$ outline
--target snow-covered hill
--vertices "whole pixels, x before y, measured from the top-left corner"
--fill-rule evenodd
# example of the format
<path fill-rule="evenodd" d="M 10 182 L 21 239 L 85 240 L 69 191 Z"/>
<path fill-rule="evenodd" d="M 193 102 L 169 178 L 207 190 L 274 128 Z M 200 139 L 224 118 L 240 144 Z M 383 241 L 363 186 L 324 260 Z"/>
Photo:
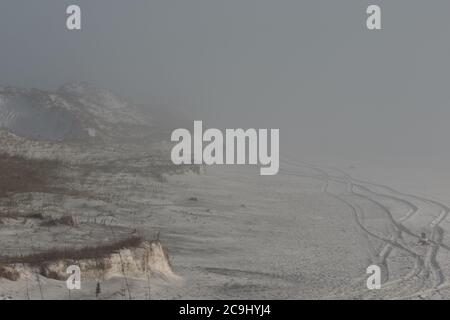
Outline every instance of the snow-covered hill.
<path fill-rule="evenodd" d="M 0 128 L 5 129 L 19 136 L 29 139 L 37 140 L 60 141 L 118 138 L 143 138 L 149 135 L 152 127 L 152 117 L 147 113 L 143 112 L 131 102 L 118 96 L 107 90 L 97 88 L 85 83 L 70 83 L 61 87 L 55 93 L 36 89 L 25 89 L 9 87 L 0 88 Z"/>

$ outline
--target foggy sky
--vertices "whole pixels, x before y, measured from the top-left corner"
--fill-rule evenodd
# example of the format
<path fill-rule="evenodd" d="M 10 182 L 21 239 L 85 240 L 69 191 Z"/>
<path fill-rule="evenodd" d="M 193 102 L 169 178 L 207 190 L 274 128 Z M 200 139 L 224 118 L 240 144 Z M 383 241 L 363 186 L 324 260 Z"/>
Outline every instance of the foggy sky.
<path fill-rule="evenodd" d="M 209 126 L 232 128 L 243 127 L 280 128 L 281 154 L 294 154 L 303 159 L 322 157 L 352 161 L 391 161 L 396 164 L 407 162 L 430 167 L 437 161 L 450 162 L 450 153 L 446 145 L 450 135 L 450 128 L 447 123 L 450 115 L 450 1 L 401 0 L 391 1 L 307 0 L 97 0 L 75 1 L 47 0 L 2 0 L 0 4 L 0 85 L 6 85 L 54 89 L 67 81 L 87 81 L 144 103 L 164 103 L 185 112 Z M 82 31 L 68 31 L 65 27 L 65 9 L 70 4 L 79 4 L 82 10 Z M 370 31 L 365 28 L 366 9 L 369 4 L 380 4 L 382 11 L 382 31 Z"/>

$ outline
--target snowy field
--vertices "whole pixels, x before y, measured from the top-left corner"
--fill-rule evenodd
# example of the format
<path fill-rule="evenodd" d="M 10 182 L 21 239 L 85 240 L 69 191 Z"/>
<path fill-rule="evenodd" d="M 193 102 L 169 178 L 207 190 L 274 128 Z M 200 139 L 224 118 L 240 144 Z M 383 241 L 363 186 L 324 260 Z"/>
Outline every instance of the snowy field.
<path fill-rule="evenodd" d="M 161 138 L 182 120 L 163 110 L 140 108 L 106 90 L 83 84 L 68 84 L 53 92 L 13 88 L 0 88 L 0 139 L 2 143 L 0 158 L 0 299 L 354 299 L 449 299 L 450 251 L 449 227 L 450 179 L 445 163 L 430 162 L 427 156 L 395 162 L 369 159 L 373 162 L 341 160 L 337 155 L 327 158 L 328 163 L 314 160 L 312 165 L 281 156 L 280 172 L 274 176 L 261 176 L 257 166 L 176 166 L 169 160 L 170 144 Z M 82 289 L 69 291 L 66 286 L 66 268 L 71 264 L 82 265 Z M 376 264 L 381 270 L 382 286 L 380 290 L 368 290 L 366 268 Z M 29 121 L 42 112 L 42 121 Z"/>
<path fill-rule="evenodd" d="M 176 269 L 186 280 L 185 291 L 171 297 L 196 298 L 278 298 L 282 299 L 311 298 L 356 298 L 361 299 L 446 298 L 449 294 L 447 279 L 450 269 L 448 230 L 450 226 L 447 205 L 436 200 L 395 190 L 387 186 L 355 180 L 340 170 L 316 168 L 308 165 L 284 161 L 279 176 L 264 178 L 257 176 L 256 171 L 233 168 L 208 170 L 207 175 L 175 177 L 170 182 L 181 196 L 179 208 L 166 208 L 173 213 L 157 215 L 162 222 L 170 216 L 164 240 L 171 252 Z M 383 282 L 381 290 L 368 290 L 366 286 L 366 267 L 373 263 L 381 267 Z M 423 232 L 430 242 L 424 246 L 418 243 Z M 182 200 L 191 197 L 199 200 L 190 204 Z"/>
<path fill-rule="evenodd" d="M 164 174 L 162 178 L 137 173 L 93 170 L 81 180 L 76 179 L 76 169 L 65 173 L 65 183 L 71 182 L 72 190 L 84 190 L 87 194 L 74 192 L 58 196 L 50 192 L 16 194 L 14 204 L 20 216 L 3 218 L 0 233 L 4 253 L 21 254 L 68 245 L 78 247 L 114 242 L 115 238 L 136 234 L 160 241 L 168 255 L 169 263 L 163 254 L 154 257 L 159 269 L 148 278 L 130 269 L 125 273 L 117 272 L 101 280 L 91 277 L 82 278 L 82 289 L 69 292 L 64 281 L 25 270 L 20 280 L 0 279 L 0 296 L 6 299 L 293 299 L 449 299 L 450 249 L 448 208 L 445 203 L 430 197 L 416 186 L 417 181 L 409 180 L 406 171 L 393 170 L 389 176 L 384 168 L 388 185 L 378 183 L 383 177 L 381 171 L 350 168 L 353 177 L 337 168 L 319 167 L 284 159 L 278 176 L 259 176 L 257 167 L 235 166 L 206 167 L 201 173 Z M 381 290 L 368 290 L 366 286 L 366 268 L 373 263 L 381 267 L 383 284 Z M 74 223 L 58 223 L 59 219 L 70 214 Z M 427 244 L 420 243 L 422 233 L 426 235 Z M 97 282 L 101 283 L 101 293 L 96 293 Z M 39 209 L 44 217 L 31 215 Z M 48 225 L 50 216 L 55 223 Z"/>

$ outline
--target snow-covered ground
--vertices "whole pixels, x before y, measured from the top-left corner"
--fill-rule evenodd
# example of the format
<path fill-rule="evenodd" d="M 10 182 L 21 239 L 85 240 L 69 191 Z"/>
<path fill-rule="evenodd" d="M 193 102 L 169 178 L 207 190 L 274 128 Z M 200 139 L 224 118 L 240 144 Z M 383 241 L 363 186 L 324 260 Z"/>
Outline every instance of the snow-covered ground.
<path fill-rule="evenodd" d="M 450 228 L 448 209 L 445 204 L 425 197 L 401 193 L 386 186 L 354 180 L 343 172 L 335 169 L 323 169 L 304 164 L 284 162 L 281 172 L 277 177 L 260 177 L 255 170 L 213 168 L 206 175 L 177 177 L 170 180 L 180 198 L 179 208 L 167 208 L 158 214 L 159 220 L 168 222 L 163 238 L 171 253 L 176 269 L 187 280 L 185 290 L 166 290 L 175 297 L 200 298 L 353 298 L 444 298 L 450 295 L 447 278 L 450 273 L 450 261 L 448 232 Z M 366 267 L 374 263 L 381 267 L 384 284 L 381 290 L 368 290 L 366 286 Z M 423 231 L 431 241 L 428 245 L 419 245 L 419 239 Z M 199 200 L 191 203 L 182 200 L 193 196 Z M 171 297 L 166 294 L 160 297 Z"/>
<path fill-rule="evenodd" d="M 48 242 L 63 235 L 67 238 L 90 241 L 99 240 L 108 241 L 110 227 L 118 228 L 117 235 L 122 230 L 134 230 L 151 238 L 159 234 L 159 239 L 168 252 L 174 272 L 181 277 L 174 280 L 159 275 L 150 279 L 126 278 L 126 284 L 133 299 L 181 299 L 186 298 L 249 299 L 356 298 L 360 299 L 383 298 L 441 299 L 449 297 L 448 277 L 450 273 L 450 240 L 448 236 L 450 221 L 445 203 L 417 194 L 395 190 L 376 179 L 372 183 L 364 182 L 361 177 L 371 178 L 369 170 L 365 173 L 352 169 L 357 179 L 338 169 L 314 166 L 284 159 L 278 176 L 260 176 L 256 167 L 235 166 L 208 167 L 200 174 L 192 173 L 164 175 L 162 180 L 141 174 L 93 171 L 79 185 L 93 196 L 88 201 L 83 194 L 66 195 L 56 200 L 48 195 L 36 194 L 32 197 L 36 207 L 42 206 L 42 202 L 54 204 L 54 208 L 46 206 L 46 214 L 56 213 L 56 206 L 62 215 L 70 213 L 81 223 L 76 227 L 33 228 L 29 218 L 26 224 L 10 222 L 0 228 L 0 240 L 9 246 L 20 246 L 14 236 L 18 232 L 33 233 L 33 243 L 49 246 Z M 35 278 L 18 281 L 1 280 L 0 295 L 6 298 L 26 298 L 25 286 L 32 298 L 40 299 L 42 290 L 45 298 L 70 298 L 64 282 L 40 276 L 39 283 Z M 98 297 L 104 299 L 128 299 L 129 295 L 125 291 L 125 278 L 118 276 L 101 282 L 102 293 Z M 380 290 L 368 290 L 366 286 L 366 267 L 372 264 L 380 265 L 384 284 Z M 96 281 L 85 279 L 82 291 L 71 291 L 70 299 L 95 298 Z M 427 245 L 418 244 L 423 231 L 429 240 Z M 21 201 L 25 213 L 27 200 Z M 393 170 L 391 182 L 396 178 Z"/>
<path fill-rule="evenodd" d="M 0 88 L 0 247 L 0 298 L 11 299 L 142 299 L 215 298 L 219 299 L 372 298 L 449 298 L 450 252 L 449 180 L 445 163 L 418 167 L 407 160 L 396 166 L 389 162 L 368 163 L 338 163 L 335 157 L 327 158 L 327 165 L 316 160 L 311 164 L 282 157 L 280 171 L 277 176 L 260 176 L 256 166 L 177 167 L 169 161 L 170 145 L 161 138 L 162 133 L 181 120 L 161 109 L 136 106 L 106 90 L 83 84 L 68 84 L 53 92 L 30 89 Z M 113 276 L 84 276 L 81 290 L 69 292 L 61 276 L 65 265 L 76 260 L 85 265 L 88 274 L 92 274 L 92 266 L 99 263 L 99 273 Z M 374 264 L 381 268 L 383 284 L 381 290 L 368 290 L 366 268 Z M 130 247 L 137 237 L 144 242 Z"/>

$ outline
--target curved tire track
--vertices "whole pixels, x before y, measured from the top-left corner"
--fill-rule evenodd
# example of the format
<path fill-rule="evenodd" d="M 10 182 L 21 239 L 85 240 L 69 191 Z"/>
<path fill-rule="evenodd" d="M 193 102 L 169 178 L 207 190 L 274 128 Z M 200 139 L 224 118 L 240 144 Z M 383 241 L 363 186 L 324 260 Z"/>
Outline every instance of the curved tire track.
<path fill-rule="evenodd" d="M 436 257 L 439 248 L 450 249 L 442 241 L 444 230 L 438 226 L 448 215 L 450 210 L 446 205 L 437 201 L 414 195 L 406 194 L 384 185 L 372 183 L 354 179 L 344 171 L 335 168 L 331 168 L 345 177 L 338 177 L 331 175 L 324 170 L 315 166 L 307 164 L 300 165 L 296 164 L 288 164 L 304 168 L 305 167 L 316 171 L 320 175 L 300 175 L 307 176 L 325 181 L 324 192 L 346 204 L 352 210 L 355 220 L 362 231 L 368 235 L 384 242 L 385 246 L 380 251 L 380 253 L 374 255 L 373 249 L 367 248 L 371 253 L 371 259 L 377 256 L 380 258 L 377 264 L 388 273 L 387 262 L 388 257 L 394 247 L 406 252 L 416 259 L 415 265 L 412 271 L 408 273 L 405 277 L 385 283 L 384 287 L 393 285 L 409 279 L 415 276 L 419 273 L 426 273 L 430 270 L 433 287 L 436 288 L 444 282 L 445 278 L 440 268 Z M 329 180 L 342 183 L 346 183 L 348 192 L 354 195 L 362 198 L 374 204 L 384 212 L 390 223 L 395 226 L 396 230 L 392 240 L 381 237 L 365 228 L 359 219 L 358 214 L 359 209 L 348 201 L 328 191 Z M 408 198 L 426 204 L 430 204 L 440 208 L 440 213 L 430 222 L 429 226 L 431 229 L 430 243 L 423 257 L 403 244 L 403 245 L 398 242 L 401 237 L 401 233 L 404 232 L 416 238 L 420 239 L 420 237 L 401 223 L 413 217 L 419 210 L 418 205 L 399 197 L 399 196 Z M 389 209 L 383 204 L 364 194 L 354 191 L 355 187 L 359 188 L 369 194 L 378 197 L 384 197 L 391 200 L 397 201 L 411 208 L 404 216 L 396 221 L 393 217 Z M 370 186 L 388 191 L 390 194 L 381 193 L 371 190 Z M 298 175 L 298 173 L 282 169 L 282 173 L 290 175 Z M 392 193 L 398 195 L 393 197 Z"/>

